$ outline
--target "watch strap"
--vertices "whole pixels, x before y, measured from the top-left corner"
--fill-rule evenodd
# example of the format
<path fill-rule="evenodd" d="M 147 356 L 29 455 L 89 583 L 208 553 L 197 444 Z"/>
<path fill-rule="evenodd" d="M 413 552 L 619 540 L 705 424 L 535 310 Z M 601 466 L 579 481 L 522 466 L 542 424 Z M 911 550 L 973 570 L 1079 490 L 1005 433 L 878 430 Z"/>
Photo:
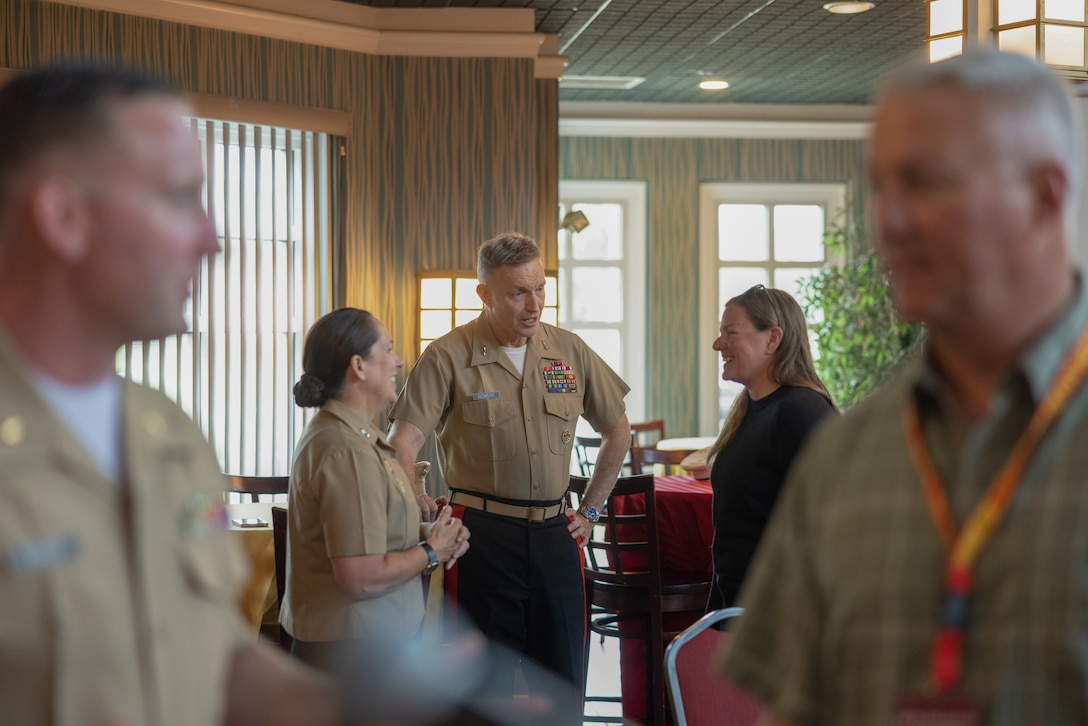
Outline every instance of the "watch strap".
<path fill-rule="evenodd" d="M 428 565 L 424 570 L 424 574 L 429 574 L 439 567 L 440 562 L 434 549 L 426 540 L 418 542 L 418 546 L 422 547 L 427 555 L 428 559 Z"/>

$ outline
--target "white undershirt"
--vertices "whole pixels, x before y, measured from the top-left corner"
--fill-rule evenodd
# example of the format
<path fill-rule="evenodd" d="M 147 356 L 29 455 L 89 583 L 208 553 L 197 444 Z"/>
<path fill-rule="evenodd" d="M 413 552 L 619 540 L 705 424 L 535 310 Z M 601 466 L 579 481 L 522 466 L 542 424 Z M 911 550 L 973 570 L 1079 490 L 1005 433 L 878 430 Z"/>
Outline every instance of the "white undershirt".
<path fill-rule="evenodd" d="M 106 478 L 115 484 L 120 481 L 121 378 L 113 375 L 91 385 L 72 385 L 61 382 L 40 371 L 34 373 L 34 383 L 38 392 L 83 447 Z"/>
<path fill-rule="evenodd" d="M 524 370 L 527 346 L 523 346 L 514 348 L 504 346 L 503 348 L 520 375 L 524 375 Z"/>

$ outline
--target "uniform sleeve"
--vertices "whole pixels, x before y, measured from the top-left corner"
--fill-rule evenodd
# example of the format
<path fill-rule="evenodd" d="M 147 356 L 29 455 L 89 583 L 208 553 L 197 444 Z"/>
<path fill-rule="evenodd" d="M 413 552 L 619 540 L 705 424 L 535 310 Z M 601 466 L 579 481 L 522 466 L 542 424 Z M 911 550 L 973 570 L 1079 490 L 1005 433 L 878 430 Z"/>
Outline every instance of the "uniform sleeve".
<path fill-rule="evenodd" d="M 436 344 L 432 344 L 422 354 L 411 371 L 389 416 L 390 420 L 402 420 L 412 424 L 418 428 L 426 435 L 434 431 L 450 406 L 450 386 L 452 379 L 452 367 L 448 358 L 438 352 Z"/>
<path fill-rule="evenodd" d="M 765 533 L 740 595 L 739 604 L 744 610 L 721 666 L 722 674 L 765 703 L 776 713 L 802 724 L 816 721 L 819 689 L 818 674 L 820 638 L 824 609 L 824 599 L 815 574 L 810 533 L 807 528 L 814 446 L 810 446 L 799 457 Z"/>
<path fill-rule="evenodd" d="M 597 432 L 610 430 L 625 411 L 624 398 L 631 388 L 583 341 L 578 338 L 584 368 L 585 390 L 583 401 L 583 416 Z"/>
<path fill-rule="evenodd" d="M 323 460 L 314 478 L 313 489 L 318 495 L 318 509 L 329 557 L 339 557 L 386 553 L 387 546 L 388 473 L 377 456 L 351 448 L 336 451 Z"/>

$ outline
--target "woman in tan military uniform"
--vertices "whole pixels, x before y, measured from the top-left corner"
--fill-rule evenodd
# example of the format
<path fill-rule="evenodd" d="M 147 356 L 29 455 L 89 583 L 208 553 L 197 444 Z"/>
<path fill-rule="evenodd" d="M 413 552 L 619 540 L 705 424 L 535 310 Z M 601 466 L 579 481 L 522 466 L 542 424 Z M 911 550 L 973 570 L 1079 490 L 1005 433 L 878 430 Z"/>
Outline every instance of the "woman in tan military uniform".
<path fill-rule="evenodd" d="M 295 638 L 293 653 L 313 666 L 336 669 L 344 653 L 359 652 L 358 642 L 399 641 L 418 635 L 425 610 L 420 575 L 444 563 L 449 567 L 467 550 L 469 531 L 446 509 L 433 524 L 422 527 L 409 478 L 398 463 L 394 451 L 375 422 L 379 413 L 396 400 L 396 374 L 403 365 L 384 326 L 367 311 L 345 308 L 321 317 L 308 334 L 304 351 L 304 374 L 293 389 L 297 406 L 322 408 L 306 427 L 296 450 L 290 484 L 286 590 L 280 622 Z"/>

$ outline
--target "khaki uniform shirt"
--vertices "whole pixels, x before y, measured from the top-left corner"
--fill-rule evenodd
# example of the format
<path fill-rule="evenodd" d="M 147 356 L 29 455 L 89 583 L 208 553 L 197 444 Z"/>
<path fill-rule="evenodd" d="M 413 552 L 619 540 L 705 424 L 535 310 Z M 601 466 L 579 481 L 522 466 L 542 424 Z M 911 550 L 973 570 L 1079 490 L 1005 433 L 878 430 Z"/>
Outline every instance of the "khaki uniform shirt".
<path fill-rule="evenodd" d="M 387 639 L 418 634 L 424 614 L 422 579 L 414 578 L 393 591 L 376 598 L 355 601 L 336 584 L 330 558 L 379 554 L 410 549 L 420 541 L 419 510 L 408 479 L 382 433 L 349 407 L 336 400 L 328 400 L 306 427 L 296 450 L 289 490 L 287 585 L 280 618 L 283 625 L 296 638 L 309 642 L 354 639 Z"/>
<path fill-rule="evenodd" d="M 407 421 L 426 433 L 437 430 L 445 478 L 450 487 L 522 501 L 551 501 L 560 499 L 568 487 L 571 455 L 578 416 L 583 416 L 598 431 L 610 429 L 625 411 L 623 398 L 630 389 L 577 335 L 543 323 L 527 343 L 524 376 L 520 376 L 496 338 L 484 312 L 478 319 L 454 330 L 427 346 L 410 374 L 389 418 Z"/>
<path fill-rule="evenodd" d="M 232 651 L 247 639 L 236 601 L 248 571 L 244 559 L 231 540 L 223 497 L 225 486 L 216 457 L 193 422 L 161 393 L 127 382 L 122 391 L 122 485 L 106 480 L 81 446 L 34 391 L 24 363 L 0 327 L 0 722 L 7 724 L 98 725 L 116 717 L 141 726 L 211 724 L 221 721 Z"/>
<path fill-rule="evenodd" d="M 1088 318 L 1088 296 L 1081 282 L 1071 308 L 1026 354 L 995 392 L 988 417 L 969 427 L 964 424 L 934 370 L 922 360 L 887 388 L 815 432 L 794 464 L 739 600 L 746 612 L 739 620 L 724 667 L 726 674 L 796 723 L 872 726 L 892 723 L 893 702 L 903 691 L 922 691 L 928 680 L 932 642 L 938 628 L 946 553 L 931 517 L 903 435 L 903 413 L 910 402 L 917 401 L 926 442 L 960 524 L 985 493 Z M 981 552 L 974 569 L 975 588 L 968 605 L 963 689 L 980 704 L 983 724 L 1063 726 L 1088 722 L 1088 522 L 1088 385 L 1079 390 L 1042 441 L 1024 475 L 1007 514 Z"/>

